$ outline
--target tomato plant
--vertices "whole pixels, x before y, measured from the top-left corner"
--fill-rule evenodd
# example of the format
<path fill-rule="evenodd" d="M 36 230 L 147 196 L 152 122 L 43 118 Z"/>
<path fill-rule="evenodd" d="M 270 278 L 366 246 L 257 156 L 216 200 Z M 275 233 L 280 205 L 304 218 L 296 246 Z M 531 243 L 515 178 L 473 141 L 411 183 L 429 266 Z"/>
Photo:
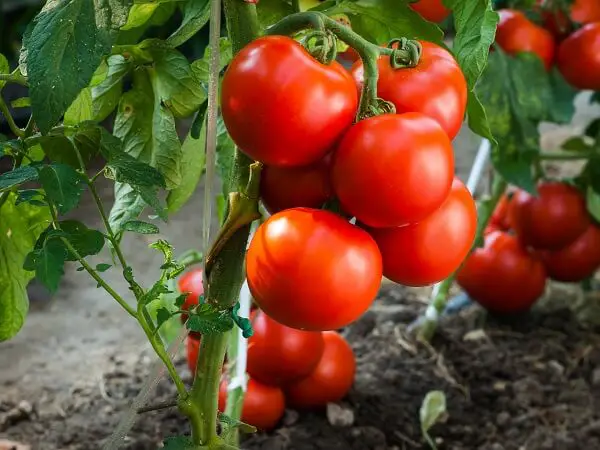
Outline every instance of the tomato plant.
<path fill-rule="evenodd" d="M 256 427 L 261 430 L 270 430 L 277 424 L 284 414 L 285 408 L 285 398 L 282 390 L 278 387 L 265 385 L 254 380 L 250 379 L 247 386 L 247 390 L 244 396 L 241 417 L 242 421 Z M 219 393 L 219 409 L 224 412 L 227 399 L 227 384 L 225 380 L 220 384 Z"/>
<path fill-rule="evenodd" d="M 469 252 L 475 238 L 477 218 L 476 205 L 470 193 L 459 179 L 455 178 L 450 193 L 442 205 L 428 217 L 417 223 L 395 228 L 374 228 L 368 230 L 377 243 L 382 254 L 383 266 L 383 274 L 388 278 L 398 283 L 410 286 L 423 286 L 443 280 L 458 268 Z"/>
<path fill-rule="evenodd" d="M 322 407 L 331 402 L 336 402 L 342 399 L 349 391 L 352 386 L 356 369 L 355 358 L 351 347 L 343 337 L 335 331 L 323 332 L 324 346 L 323 355 L 314 370 L 305 378 L 286 387 L 286 397 L 291 406 L 298 408 L 311 408 Z"/>
<path fill-rule="evenodd" d="M 344 68 L 334 61 L 329 67 L 319 63 L 297 42 L 290 38 L 282 36 L 267 36 L 256 40 L 235 56 L 224 75 L 221 96 L 221 105 L 224 122 L 234 142 L 252 158 L 273 166 L 301 166 L 316 163 L 330 151 L 343 132 L 351 125 L 357 110 L 358 98 L 352 79 Z"/>
<path fill-rule="evenodd" d="M 547 273 L 549 277 L 555 280 L 565 282 L 576 282 L 581 281 L 592 276 L 596 270 L 600 267 L 600 230 L 596 224 L 590 224 L 584 232 L 572 242 L 560 249 L 553 251 L 540 251 L 539 255 L 545 267 Z"/>
<path fill-rule="evenodd" d="M 560 45 L 558 50 L 557 61 L 558 68 L 569 83 L 579 89 L 585 89 L 600 90 L 600 23 L 591 23 L 576 31 L 564 40 Z"/>
<path fill-rule="evenodd" d="M 333 195 L 330 179 L 330 159 L 329 155 L 313 165 L 289 168 L 285 167 L 267 166 L 262 169 L 260 192 L 263 203 L 267 209 L 272 214 L 282 210 L 297 207 L 306 207 L 319 208 Z"/>
<path fill-rule="evenodd" d="M 503 50 L 510 54 L 515 54 L 521 52 L 530 52 L 536 54 L 543 62 L 547 70 L 549 70 L 554 60 L 556 44 L 552 35 L 550 32 L 530 21 L 521 11 L 506 9 L 499 11 L 500 19 L 496 35 L 496 42 Z"/>
<path fill-rule="evenodd" d="M 589 220 L 584 198 L 575 187 L 559 182 L 543 182 L 538 185 L 538 197 L 522 190 L 515 192 L 510 203 L 510 222 L 520 240 L 526 245 L 539 249 L 558 249 L 572 242 L 588 228 Z"/>
<path fill-rule="evenodd" d="M 483 248 L 476 248 L 467 259 L 457 275 L 457 280 L 461 287 L 474 299 L 488 310 L 498 313 L 515 313 L 528 310 L 544 292 L 546 275 L 543 264 L 523 247 L 515 237 L 503 232 L 494 232 L 485 236 L 485 242 Z"/>
<path fill-rule="evenodd" d="M 277 386 L 282 386 L 303 377 L 307 376 L 316 366 L 323 354 L 324 344 L 322 333 L 298 330 L 281 325 L 260 311 L 253 315 L 253 325 L 254 333 L 248 342 L 248 350 L 247 373 L 254 379 L 265 384 Z"/>
<path fill-rule="evenodd" d="M 402 70 L 396 70 L 390 65 L 390 56 L 381 56 L 378 62 L 379 69 L 378 92 L 380 97 L 393 103 L 398 113 L 411 112 L 419 112 L 437 121 L 452 140 L 457 135 L 463 122 L 467 103 L 467 86 L 465 78 L 458 64 L 448 51 L 430 42 L 420 41 L 422 51 L 418 64 L 414 67 L 409 67 Z M 352 69 L 352 73 L 360 90 L 364 81 L 364 70 L 362 62 L 357 62 Z M 415 3 L 413 8 L 420 3 Z"/>
<path fill-rule="evenodd" d="M 374 240 L 364 231 L 331 212 L 307 208 L 293 208 L 275 214 L 259 227 L 250 244 L 246 258 L 246 269 L 248 284 L 257 304 L 265 313 L 278 322 L 289 327 L 307 330 L 333 330 L 347 325 L 355 320 L 370 306 L 378 290 L 382 274 L 381 255 Z"/>
<path fill-rule="evenodd" d="M 419 113 L 406 113 L 379 116 L 360 121 L 347 132 L 334 153 L 332 175 L 333 187 L 343 209 L 356 217 L 358 221 L 372 227 L 394 227 L 421 221 L 442 205 L 451 188 L 454 168 L 453 152 L 449 138 L 437 122 Z"/>

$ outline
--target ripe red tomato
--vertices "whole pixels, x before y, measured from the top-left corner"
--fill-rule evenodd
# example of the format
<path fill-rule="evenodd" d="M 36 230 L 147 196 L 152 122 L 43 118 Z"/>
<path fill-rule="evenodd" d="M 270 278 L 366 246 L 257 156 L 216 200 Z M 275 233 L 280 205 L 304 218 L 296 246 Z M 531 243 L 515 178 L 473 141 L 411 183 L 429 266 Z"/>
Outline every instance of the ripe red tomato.
<path fill-rule="evenodd" d="M 522 190 L 515 192 L 510 203 L 509 213 L 512 226 L 521 242 L 536 249 L 547 249 L 552 250 L 559 249 L 571 243 L 586 230 L 589 224 L 589 219 L 584 199 L 577 189 L 564 183 L 556 182 L 545 182 L 538 185 L 538 197 L 534 196 Z"/>
<path fill-rule="evenodd" d="M 561 43 L 558 50 L 557 65 L 564 78 L 573 86 L 579 89 L 600 90 L 600 22 L 586 25 L 572 34 Z"/>
<path fill-rule="evenodd" d="M 222 82 L 221 105 L 224 122 L 233 140 L 247 155 L 268 165 L 281 166 L 299 166 L 312 164 L 323 158 L 353 121 L 357 110 L 358 98 L 352 77 L 337 61 L 327 67 L 314 59 L 299 43 L 288 37 L 280 36 L 266 36 L 257 39 L 248 45 L 234 57 L 225 74 Z"/>
<path fill-rule="evenodd" d="M 555 280 L 565 282 L 576 282 L 581 281 L 593 275 L 596 270 L 600 267 L 600 228 L 592 223 L 584 233 L 580 235 L 577 239 L 567 246 L 561 249 L 554 251 L 543 251 L 539 252 L 540 257 L 546 269 L 548 276 Z"/>
<path fill-rule="evenodd" d="M 547 30 L 531 22 L 522 12 L 509 9 L 505 9 L 498 11 L 500 19 L 497 29 L 496 36 L 496 41 L 501 48 L 506 52 L 510 54 L 516 54 L 522 52 L 531 52 L 536 54 L 543 62 L 547 70 L 551 68 L 555 52 L 555 42 L 551 33 Z"/>
<path fill-rule="evenodd" d="M 468 254 L 474 242 L 477 225 L 477 214 L 475 202 L 467 189 L 459 179 L 455 178 L 450 193 L 440 208 L 420 222 L 396 228 L 373 228 L 368 230 L 378 244 L 383 259 L 383 274 L 392 281 L 409 286 L 424 286 L 443 280 L 457 269 Z"/>
<path fill-rule="evenodd" d="M 289 386 L 286 390 L 286 397 L 290 405 L 299 408 L 314 408 L 324 406 L 328 403 L 340 401 L 349 391 L 353 384 L 356 368 L 355 358 L 351 347 L 341 335 L 335 332 L 324 332 L 323 336 L 325 344 L 323 355 L 313 372 L 307 377 Z"/>
<path fill-rule="evenodd" d="M 488 226 L 492 225 L 497 227 L 498 229 L 506 231 L 511 228 L 509 216 L 509 212 L 510 196 L 506 194 L 503 194 L 496 206 L 490 218 Z"/>
<path fill-rule="evenodd" d="M 189 293 L 186 298 L 182 308 L 184 310 L 188 310 L 199 303 L 199 297 L 204 294 L 203 279 L 203 273 L 202 269 L 194 269 L 182 275 L 178 281 L 178 288 L 181 293 Z M 186 321 L 188 316 L 182 313 L 181 318 L 182 323 Z"/>
<path fill-rule="evenodd" d="M 260 190 L 262 200 L 268 211 L 272 214 L 282 210 L 297 207 L 308 207 L 319 208 L 333 196 L 330 180 L 331 157 L 329 155 L 315 164 L 308 166 L 286 168 L 284 167 L 264 166 L 262 170 Z"/>
<path fill-rule="evenodd" d="M 248 341 L 247 373 L 254 379 L 268 385 L 280 386 L 304 377 L 311 373 L 319 361 L 323 353 L 324 345 L 323 337 L 321 332 L 302 331 L 284 326 L 275 321 L 259 310 L 253 317 L 253 324 L 254 334 Z"/>
<path fill-rule="evenodd" d="M 198 335 L 194 336 L 189 334 L 186 339 L 187 363 L 189 369 L 193 376 L 195 373 L 199 351 L 200 345 L 200 339 Z"/>
<path fill-rule="evenodd" d="M 438 23 L 442 21 L 450 14 L 450 10 L 446 8 L 441 0 L 420 0 L 416 2 L 409 4 L 410 7 L 421 15 L 425 19 L 432 22 Z"/>
<path fill-rule="evenodd" d="M 452 146 L 446 134 L 436 121 L 419 113 L 381 115 L 357 122 L 345 135 L 334 154 L 332 173 L 332 185 L 343 209 L 356 217 L 358 221 L 371 227 L 394 227 L 417 222 L 425 218 L 441 206 L 450 191 L 453 179 L 454 161 Z"/>
<path fill-rule="evenodd" d="M 544 24 L 555 36 L 560 37 L 568 33 L 572 30 L 572 26 L 571 21 L 582 24 L 586 24 L 600 21 L 600 3 L 596 0 L 575 0 L 572 4 L 570 10 L 570 20 L 564 12 L 560 11 L 542 10 L 542 16 L 544 20 Z M 538 0 L 538 5 L 544 5 L 544 0 Z"/>
<path fill-rule="evenodd" d="M 285 408 L 285 400 L 283 392 L 280 388 L 272 386 L 265 385 L 253 379 L 249 379 L 246 392 L 244 397 L 241 416 L 241 421 L 254 426 L 261 430 L 269 430 L 275 427 L 284 414 Z M 225 410 L 227 398 L 227 384 L 224 380 L 220 385 L 218 405 L 221 412 Z"/>
<path fill-rule="evenodd" d="M 259 227 L 252 240 L 246 256 L 246 270 L 249 287 L 257 304 L 268 315 L 279 323 L 293 328 L 317 331 L 341 328 L 356 320 L 372 303 L 380 286 L 382 271 L 381 255 L 374 240 L 364 231 L 331 212 L 306 208 L 293 208 L 275 214 Z"/>
<path fill-rule="evenodd" d="M 418 65 L 413 68 L 392 69 L 388 56 L 381 56 L 378 61 L 379 74 L 378 85 L 378 96 L 393 103 L 396 107 L 396 113 L 419 112 L 437 121 L 452 140 L 458 134 L 464 119 L 467 101 L 467 86 L 465 78 L 459 66 L 451 54 L 444 49 L 430 42 L 420 41 L 422 46 L 422 54 Z M 364 82 L 364 68 L 361 60 L 352 67 L 352 74 L 360 90 Z"/>
<path fill-rule="evenodd" d="M 475 300 L 488 310 L 499 313 L 516 313 L 528 310 L 544 292 L 546 275 L 543 265 L 539 260 L 527 252 L 515 237 L 505 232 L 492 232 L 484 237 L 484 247 L 475 249 L 467 259 L 457 274 L 457 280 L 460 286 Z"/>
<path fill-rule="evenodd" d="M 583 24 L 591 23 L 596 22 L 600 22 L 600 3 L 596 0 L 575 0 L 571 7 L 571 17 L 573 21 Z"/>

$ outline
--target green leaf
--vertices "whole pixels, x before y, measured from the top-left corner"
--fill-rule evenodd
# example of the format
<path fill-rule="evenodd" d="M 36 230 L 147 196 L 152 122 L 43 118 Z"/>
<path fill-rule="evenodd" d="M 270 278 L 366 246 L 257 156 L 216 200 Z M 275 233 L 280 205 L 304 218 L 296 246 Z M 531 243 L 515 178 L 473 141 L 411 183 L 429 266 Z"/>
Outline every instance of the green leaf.
<path fill-rule="evenodd" d="M 452 49 L 462 69 L 470 90 L 475 86 L 487 63 L 489 50 L 495 39 L 496 28 L 499 18 L 498 14 L 494 11 L 491 0 L 466 1 L 462 0 L 444 0 L 444 4 L 453 11 L 454 23 L 456 35 L 453 41 Z"/>
<path fill-rule="evenodd" d="M 396 0 L 363 0 L 359 1 L 341 0 L 331 7 L 324 10 L 328 15 L 337 14 L 345 14 L 350 17 L 352 29 L 359 34 L 374 43 L 383 44 L 394 38 L 404 37 L 425 40 L 438 43 L 442 43 L 443 33 L 436 25 L 423 19 L 419 14 L 409 7 L 409 3 Z"/>
<path fill-rule="evenodd" d="M 7 190 L 27 182 L 39 179 L 38 178 L 38 171 L 34 167 L 28 166 L 23 166 L 18 168 L 11 171 L 0 174 L 0 190 Z"/>
<path fill-rule="evenodd" d="M 114 40 L 120 29 L 127 22 L 129 13 L 135 0 L 94 0 L 94 5 L 96 13 L 96 21 L 99 25 L 100 28 L 109 34 L 111 40 Z"/>
<path fill-rule="evenodd" d="M 121 55 L 112 55 L 107 60 L 107 70 L 106 77 L 98 84 L 91 88 L 92 113 L 95 120 L 100 121 L 105 119 L 117 106 L 122 93 L 123 80 L 133 67 L 131 60 L 127 59 Z"/>
<path fill-rule="evenodd" d="M 593 151 L 594 147 L 592 143 L 586 142 L 585 136 L 572 136 L 562 143 L 561 148 L 568 151 L 579 152 L 588 152 Z"/>
<path fill-rule="evenodd" d="M 194 123 L 198 122 L 202 124 L 200 134 L 198 138 L 194 140 L 191 129 L 182 146 L 182 181 L 178 187 L 170 191 L 166 199 L 168 211 L 172 214 L 178 211 L 191 197 L 194 193 L 204 171 L 205 167 L 205 148 L 206 140 L 205 113 L 206 107 L 203 111 L 199 111 Z"/>
<path fill-rule="evenodd" d="M 96 271 L 97 271 L 101 273 L 106 271 L 112 267 L 112 265 L 104 263 L 101 263 L 96 265 Z"/>
<path fill-rule="evenodd" d="M 186 297 L 187 299 L 187 294 L 182 294 L 178 296 L 177 296 L 175 300 L 174 301 L 174 305 L 178 308 L 180 309 L 185 303 Z"/>
<path fill-rule="evenodd" d="M 209 64 L 211 52 L 210 46 L 207 46 L 204 53 L 203 58 L 192 62 L 191 67 L 197 80 L 200 80 L 202 83 L 207 84 L 209 79 Z M 221 72 L 229 63 L 233 57 L 231 43 L 229 39 L 222 37 L 219 41 L 219 56 L 220 60 L 219 65 L 219 72 Z"/>
<path fill-rule="evenodd" d="M 23 38 L 24 60 L 26 65 L 34 120 L 42 133 L 47 133 L 60 119 L 69 105 L 74 101 L 82 89 L 88 85 L 104 54 L 110 52 L 111 41 L 106 31 L 98 28 L 93 2 L 84 0 L 56 0 L 48 3 L 35 18 L 30 33 L 26 33 Z"/>
<path fill-rule="evenodd" d="M 592 138 L 596 140 L 600 140 L 600 118 L 598 118 L 589 123 L 584 132 L 585 135 Z"/>
<path fill-rule="evenodd" d="M 533 192 L 535 187 L 531 165 L 539 151 L 539 136 L 538 125 L 545 117 L 553 99 L 549 78 L 540 59 L 533 55 L 524 52 L 513 58 L 498 49 L 489 56 L 488 65 L 477 85 L 476 92 L 487 112 L 490 129 L 498 144 L 492 151 L 492 160 L 495 167 L 508 182 Z"/>
<path fill-rule="evenodd" d="M 586 194 L 586 201 L 587 209 L 590 214 L 595 220 L 600 222 L 600 194 L 594 190 L 592 186 L 588 186 Z"/>
<path fill-rule="evenodd" d="M 177 436 L 175 437 L 170 437 L 166 439 L 163 443 L 163 450 L 189 450 L 195 448 L 191 438 L 184 436 Z"/>
<path fill-rule="evenodd" d="M 54 162 L 68 165 L 74 168 L 80 168 L 79 160 L 73 146 L 75 142 L 62 135 L 47 135 L 40 138 L 40 144 L 47 157 Z M 84 137 L 80 135 L 77 141 L 79 151 L 85 164 L 89 162 L 97 152 L 98 148 L 98 142 L 94 145 L 87 141 L 83 141 Z"/>
<path fill-rule="evenodd" d="M 200 83 L 195 77 L 187 58 L 177 50 L 165 46 L 164 42 L 156 39 L 144 41 L 140 46 L 152 56 L 154 63 L 148 70 L 155 94 L 161 102 L 171 110 L 176 117 L 186 117 L 194 113 L 206 99 L 206 94 Z"/>
<path fill-rule="evenodd" d="M 166 42 L 173 47 L 178 47 L 189 39 L 194 35 L 208 23 L 210 16 L 210 0 L 188 0 L 183 7 L 183 19 L 181 25 L 167 38 Z"/>
<path fill-rule="evenodd" d="M 127 222 L 138 218 L 147 205 L 145 201 L 140 194 L 138 189 L 131 185 L 115 182 L 115 201 L 110 213 L 109 220 L 111 227 L 116 230 L 121 229 L 122 225 Z"/>
<path fill-rule="evenodd" d="M 2 54 L 0 54 L 0 74 L 6 74 L 10 73 L 10 66 L 6 57 Z M 0 89 L 4 87 L 6 83 L 6 81 L 2 80 L 0 80 Z"/>
<path fill-rule="evenodd" d="M 166 187 L 165 180 L 161 173 L 156 169 L 148 164 L 139 161 L 126 153 L 112 155 L 106 167 L 108 177 L 118 182 L 139 186 L 153 186 Z"/>
<path fill-rule="evenodd" d="M 123 224 L 121 228 L 122 231 L 129 231 L 138 233 L 143 234 L 158 234 L 160 231 L 156 225 L 149 223 L 137 220 L 132 220 Z"/>
<path fill-rule="evenodd" d="M 29 97 L 22 97 L 15 100 L 11 101 L 11 106 L 14 108 L 26 108 L 31 106 L 31 101 Z"/>
<path fill-rule="evenodd" d="M 295 12 L 290 2 L 278 0 L 260 0 L 256 7 L 259 21 L 262 27 L 265 28 L 276 23 L 283 18 Z"/>
<path fill-rule="evenodd" d="M 36 189 L 28 189 L 24 190 L 21 190 L 16 193 L 17 197 L 15 200 L 15 207 L 23 203 L 29 203 L 33 205 L 42 206 L 48 205 L 46 203 L 41 201 L 44 197 L 43 191 Z"/>
<path fill-rule="evenodd" d="M 212 334 L 226 332 L 233 328 L 234 323 L 228 311 L 220 311 L 205 302 L 197 307 L 195 313 L 191 314 L 186 324 L 187 328 L 192 331 L 198 332 L 202 334 Z"/>
<path fill-rule="evenodd" d="M 55 164 L 44 166 L 39 172 L 39 179 L 49 199 L 54 202 L 60 214 L 65 214 L 74 208 L 79 202 L 84 186 L 81 175 L 70 166 L 63 164 Z"/>
<path fill-rule="evenodd" d="M 489 140 L 493 147 L 497 147 L 497 143 L 492 133 L 486 112 L 476 93 L 472 91 L 468 93 L 467 111 L 467 117 L 469 128 L 476 134 Z"/>
<path fill-rule="evenodd" d="M 2 207 L 0 223 L 0 273 L 0 341 L 8 340 L 14 336 L 23 326 L 28 309 L 28 298 L 26 288 L 30 280 L 34 277 L 34 273 L 23 270 L 23 264 L 26 256 L 33 248 L 40 234 L 50 220 L 50 215 L 47 207 L 39 207 L 28 204 L 15 205 L 15 194 L 10 194 L 9 198 Z"/>
<path fill-rule="evenodd" d="M 219 117 L 217 123 L 217 166 L 218 172 L 223 184 L 223 192 L 226 199 L 230 190 L 231 192 L 230 180 L 235 150 L 235 144 L 227 132 L 226 128 L 222 119 L 222 117 Z"/>
<path fill-rule="evenodd" d="M 52 293 L 57 291 L 60 280 L 64 273 L 64 265 L 67 254 L 63 243 L 56 239 L 48 239 L 39 248 L 28 254 L 23 266 L 27 270 L 35 269 L 36 278 L 45 285 L 48 290 Z"/>
<path fill-rule="evenodd" d="M 72 220 L 60 221 L 60 228 L 64 234 L 63 237 L 67 239 L 75 249 L 81 257 L 85 257 L 98 254 L 102 249 L 104 247 L 105 239 L 103 234 L 97 230 L 90 229 L 84 224 L 78 221 Z M 67 261 L 74 261 L 78 259 L 73 254 L 69 253 L 65 247 Z"/>
<path fill-rule="evenodd" d="M 166 308 L 165 307 L 161 307 L 161 308 L 157 310 L 156 316 L 156 320 L 157 322 L 156 327 L 159 328 L 172 317 L 172 315 L 170 311 Z"/>
<path fill-rule="evenodd" d="M 155 12 L 160 6 L 159 2 L 152 2 L 154 3 L 134 4 L 130 10 L 127 21 L 121 28 L 121 30 L 128 30 L 143 26 L 150 20 L 152 16 Z"/>
<path fill-rule="evenodd" d="M 567 124 L 571 122 L 575 113 L 575 105 L 574 100 L 579 91 L 568 84 L 558 69 L 554 67 L 549 77 L 551 91 L 554 98 L 548 108 L 547 120 L 561 124 Z"/>
<path fill-rule="evenodd" d="M 429 391 L 425 397 L 420 408 L 419 414 L 421 426 L 421 430 L 423 435 L 433 450 L 436 446 L 433 440 L 428 433 L 431 427 L 437 423 L 445 420 L 447 416 L 446 399 L 444 392 L 440 391 Z"/>
<path fill-rule="evenodd" d="M 70 106 L 66 109 L 64 116 L 64 125 L 76 125 L 94 118 L 93 111 L 91 91 L 90 87 L 85 87 L 79 94 Z"/>

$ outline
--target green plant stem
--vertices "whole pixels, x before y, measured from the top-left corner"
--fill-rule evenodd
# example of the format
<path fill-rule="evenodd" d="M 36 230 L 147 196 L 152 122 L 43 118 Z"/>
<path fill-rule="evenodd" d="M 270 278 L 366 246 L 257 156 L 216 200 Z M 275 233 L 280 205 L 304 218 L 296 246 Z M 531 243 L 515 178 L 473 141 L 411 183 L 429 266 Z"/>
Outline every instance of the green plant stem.
<path fill-rule="evenodd" d="M 24 86 L 28 86 L 27 79 L 19 72 L 14 72 L 10 74 L 0 74 L 0 81 L 10 82 Z"/>
<path fill-rule="evenodd" d="M 322 30 L 328 30 L 351 47 L 355 49 L 362 59 L 364 68 L 364 81 L 357 119 L 366 116 L 371 106 L 376 106 L 378 73 L 377 60 L 380 54 L 392 55 L 394 51 L 399 52 L 403 51 L 384 48 L 373 44 L 354 32 L 349 28 L 320 12 L 311 11 L 293 14 L 286 17 L 268 29 L 266 34 L 275 35 L 290 35 L 309 27 Z M 408 52 L 405 57 L 410 58 Z M 400 53 L 399 58 L 404 57 Z"/>
<path fill-rule="evenodd" d="M 433 337 L 437 329 L 438 319 L 445 309 L 449 292 L 456 276 L 456 271 L 442 282 L 437 293 L 430 306 L 435 312 L 433 317 L 428 317 L 427 314 L 419 319 L 413 328 L 416 328 L 418 339 L 424 341 L 430 341 Z M 482 241 L 485 229 L 496 206 L 506 189 L 507 183 L 500 175 L 496 173 L 494 179 L 490 198 L 481 202 L 478 209 L 478 220 L 475 240 L 475 244 L 472 250 Z"/>
<path fill-rule="evenodd" d="M 202 336 L 195 376 L 189 400 L 180 404 L 180 408 L 190 419 L 192 430 L 192 440 L 195 445 L 217 448 L 223 444 L 217 434 L 217 413 L 219 384 L 229 333 L 215 333 Z M 243 269 L 245 252 L 250 230 L 249 224 L 237 229 L 229 238 L 218 254 L 214 255 L 213 268 L 207 276 L 207 301 L 220 310 L 228 309 L 237 300 L 243 281 Z M 234 54 L 260 35 L 260 30 L 255 5 L 238 0 L 223 0 L 227 28 Z M 254 162 L 236 148 L 230 176 L 230 193 L 243 192 L 248 182 L 250 164 Z"/>
<path fill-rule="evenodd" d="M 4 115 L 8 125 L 12 132 L 19 138 L 25 138 L 25 132 L 18 127 L 15 122 L 10 112 L 6 103 L 0 94 L 0 112 Z"/>
<path fill-rule="evenodd" d="M 551 153 L 541 153 L 537 156 L 539 160 L 550 160 L 565 161 L 576 160 L 589 159 L 600 154 L 597 152 L 553 152 Z"/>
<path fill-rule="evenodd" d="M 228 392 L 225 414 L 232 419 L 239 421 L 241 417 L 244 395 L 243 387 L 239 386 L 233 390 Z M 229 372 L 229 378 L 232 379 L 236 374 L 236 367 L 239 348 L 239 336 L 242 331 L 239 327 L 234 327 L 230 335 L 229 344 L 227 351 L 228 362 L 229 360 L 231 365 Z M 235 427 L 229 431 L 227 438 L 227 443 L 231 445 L 238 446 L 239 444 L 239 431 L 238 427 Z"/>

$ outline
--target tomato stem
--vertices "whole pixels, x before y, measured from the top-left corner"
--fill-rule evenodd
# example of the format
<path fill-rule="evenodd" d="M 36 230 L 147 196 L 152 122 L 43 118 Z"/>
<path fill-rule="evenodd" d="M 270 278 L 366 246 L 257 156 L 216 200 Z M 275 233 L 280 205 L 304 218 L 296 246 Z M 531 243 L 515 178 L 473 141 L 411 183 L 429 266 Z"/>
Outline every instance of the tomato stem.
<path fill-rule="evenodd" d="M 554 152 L 550 153 L 540 153 L 537 158 L 540 160 L 549 160 L 566 161 L 575 160 L 588 159 L 598 155 L 598 152 Z"/>
<path fill-rule="evenodd" d="M 424 315 L 411 325 L 411 330 L 416 332 L 417 338 L 422 341 L 431 341 L 436 331 L 439 318 L 445 309 L 449 293 L 458 271 L 456 271 L 441 283 L 431 303 L 428 307 Z M 506 189 L 507 183 L 499 174 L 495 173 L 491 194 L 489 198 L 481 201 L 478 206 L 478 220 L 475 241 L 472 251 L 479 245 L 483 238 L 485 230 L 496 206 Z"/>

